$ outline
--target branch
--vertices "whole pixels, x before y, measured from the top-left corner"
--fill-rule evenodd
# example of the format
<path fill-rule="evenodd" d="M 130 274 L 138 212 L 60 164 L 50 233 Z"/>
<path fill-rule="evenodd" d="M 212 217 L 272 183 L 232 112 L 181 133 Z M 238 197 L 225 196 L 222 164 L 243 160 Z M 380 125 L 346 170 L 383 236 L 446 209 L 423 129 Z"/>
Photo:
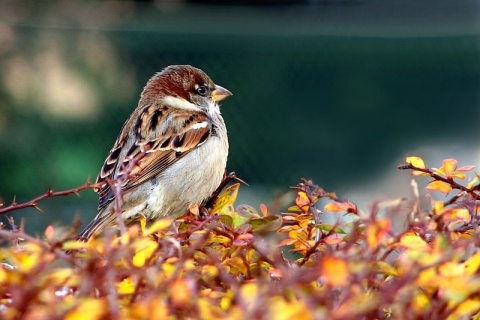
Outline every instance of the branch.
<path fill-rule="evenodd" d="M 83 191 L 87 189 L 93 189 L 101 186 L 98 184 L 93 184 L 88 181 L 86 183 L 78 187 L 62 191 L 58 191 L 54 192 L 50 186 L 47 192 L 29 201 L 20 204 L 16 202 L 16 198 L 14 198 L 12 204 L 6 207 L 0 208 L 0 215 L 5 214 L 9 212 L 26 208 L 32 207 L 42 212 L 38 205 L 39 202 L 44 200 L 44 199 L 63 196 L 67 196 L 73 194 L 79 196 L 79 192 Z"/>
<path fill-rule="evenodd" d="M 465 193 L 469 194 L 476 200 L 480 200 L 480 194 L 478 194 L 472 189 L 466 187 L 458 183 L 451 178 L 450 179 L 442 176 L 434 172 L 428 168 L 423 168 L 417 167 L 411 164 L 412 163 L 408 163 L 406 164 L 398 165 L 397 168 L 401 170 L 409 170 L 419 171 L 427 174 L 433 178 L 435 180 L 444 182 L 448 184 L 454 189 L 460 190 L 465 192 Z"/>

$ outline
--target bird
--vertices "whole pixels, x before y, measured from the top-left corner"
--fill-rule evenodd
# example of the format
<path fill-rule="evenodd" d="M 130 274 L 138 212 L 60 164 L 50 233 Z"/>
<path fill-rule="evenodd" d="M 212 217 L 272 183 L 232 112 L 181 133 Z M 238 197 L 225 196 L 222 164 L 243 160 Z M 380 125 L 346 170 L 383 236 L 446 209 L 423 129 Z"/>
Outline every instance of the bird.
<path fill-rule="evenodd" d="M 212 194 L 221 183 L 225 173 L 229 147 L 227 129 L 219 107 L 219 102 L 233 94 L 227 89 L 214 83 L 204 71 L 189 65 L 171 65 L 156 73 L 145 85 L 136 108 L 124 124 L 97 177 L 95 190 L 99 196 L 97 216 L 77 235 L 79 239 L 86 241 L 95 234 L 100 233 L 106 228 L 118 226 L 115 204 L 116 190 L 120 191 L 122 197 L 121 206 L 121 218 L 127 226 L 134 224 L 143 215 L 149 223 L 165 217 L 177 218 L 188 213 L 191 208 L 202 205 Z"/>

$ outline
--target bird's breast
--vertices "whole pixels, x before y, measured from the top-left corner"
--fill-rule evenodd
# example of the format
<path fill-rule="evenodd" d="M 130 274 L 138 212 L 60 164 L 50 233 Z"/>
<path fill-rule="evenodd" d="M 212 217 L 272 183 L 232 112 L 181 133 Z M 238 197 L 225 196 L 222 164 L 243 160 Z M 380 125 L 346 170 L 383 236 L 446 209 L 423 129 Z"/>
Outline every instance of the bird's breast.
<path fill-rule="evenodd" d="M 211 136 L 207 141 L 179 160 L 154 179 L 147 183 L 150 190 L 147 202 L 147 218 L 153 219 L 159 216 L 172 216 L 176 217 L 187 213 L 188 209 L 195 205 L 201 205 L 216 189 L 221 184 L 226 167 L 228 152 L 228 140 L 224 139 L 220 136 Z"/>

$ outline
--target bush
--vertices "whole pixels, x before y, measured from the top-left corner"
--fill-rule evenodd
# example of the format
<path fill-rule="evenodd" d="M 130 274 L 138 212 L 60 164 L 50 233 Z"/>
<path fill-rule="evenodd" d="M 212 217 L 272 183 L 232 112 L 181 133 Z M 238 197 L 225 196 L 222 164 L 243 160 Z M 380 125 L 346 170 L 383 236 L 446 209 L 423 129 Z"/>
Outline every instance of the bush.
<path fill-rule="evenodd" d="M 411 170 L 414 176 L 429 176 L 432 180 L 426 189 L 451 195 L 448 201 L 431 200 L 429 208 L 421 209 L 418 189 L 403 230 L 395 232 L 389 218 L 380 214 L 381 204 L 375 202 L 369 212 L 361 212 L 355 204 L 343 200 L 306 180 L 297 185 L 295 204 L 284 213 L 271 213 L 262 205 L 258 211 L 247 205 L 233 207 L 240 184 L 231 185 L 223 191 L 206 219 L 191 215 L 175 220 L 167 218 L 147 226 L 145 220 L 120 235 L 110 232 L 87 243 L 75 241 L 75 226 L 62 235 L 51 226 L 45 230 L 44 239 L 38 239 L 26 234 L 10 220 L 13 230 L 0 229 L 1 238 L 10 242 L 0 252 L 3 262 L 0 271 L 1 313 L 3 319 L 102 319 L 107 318 L 128 319 L 371 319 L 480 318 L 480 257 L 477 213 L 479 206 L 480 191 L 477 175 L 466 185 L 460 183 L 474 167 L 468 166 L 458 168 L 455 159 L 444 160 L 441 169 L 428 168 L 420 158 L 409 157 L 406 164 L 398 168 Z M 0 208 L 1 214 L 21 207 L 34 206 L 45 197 L 74 193 L 93 186 L 88 184 L 78 188 L 57 193 L 52 191 L 25 204 Z M 330 224 L 321 221 L 323 212 L 330 212 L 337 216 L 343 213 L 349 217 Z M 321 211 L 319 200 L 326 203 Z"/>

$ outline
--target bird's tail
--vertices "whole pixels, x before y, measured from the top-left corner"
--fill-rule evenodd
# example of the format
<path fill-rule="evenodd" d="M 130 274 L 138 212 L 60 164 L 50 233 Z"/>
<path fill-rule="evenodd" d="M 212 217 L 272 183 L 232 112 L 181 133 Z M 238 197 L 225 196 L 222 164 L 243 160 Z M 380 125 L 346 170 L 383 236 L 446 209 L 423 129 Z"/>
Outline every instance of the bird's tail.
<path fill-rule="evenodd" d="M 101 231 L 110 226 L 114 225 L 116 218 L 115 214 L 111 212 L 107 213 L 104 211 L 100 211 L 96 217 L 78 234 L 78 240 L 83 241 L 88 241 L 89 238 L 96 233 Z"/>

